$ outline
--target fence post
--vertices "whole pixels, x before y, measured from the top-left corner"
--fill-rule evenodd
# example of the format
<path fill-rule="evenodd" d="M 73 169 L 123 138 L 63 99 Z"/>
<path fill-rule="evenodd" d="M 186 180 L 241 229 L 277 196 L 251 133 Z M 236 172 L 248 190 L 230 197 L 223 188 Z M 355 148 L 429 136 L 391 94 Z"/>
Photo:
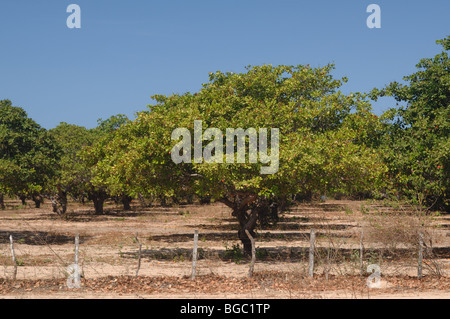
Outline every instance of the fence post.
<path fill-rule="evenodd" d="M 73 289 L 77 289 L 81 288 L 81 275 L 78 263 L 79 263 L 79 234 L 77 233 L 75 237 L 75 257 L 74 264 L 71 265 L 67 267 L 68 278 L 67 279 L 66 283 L 69 288 Z"/>
<path fill-rule="evenodd" d="M 422 232 L 420 232 L 419 235 L 419 244 L 418 263 L 418 278 L 422 278 L 423 276 L 423 251 L 424 241 L 424 237 Z"/>
<path fill-rule="evenodd" d="M 135 237 L 137 244 L 138 242 L 139 247 L 138 256 L 138 266 L 136 272 L 136 277 L 138 277 L 138 275 L 141 265 L 141 255 L 142 245 L 139 241 L 138 237 L 138 233 L 137 231 Z"/>
<path fill-rule="evenodd" d="M 75 265 L 77 265 L 78 267 L 79 259 L 79 235 L 77 232 L 75 239 Z"/>
<path fill-rule="evenodd" d="M 311 231 L 310 237 L 310 241 L 309 260 L 309 277 L 313 278 L 314 276 L 314 260 L 315 242 L 315 231 L 313 228 Z"/>
<path fill-rule="evenodd" d="M 74 279 L 74 283 L 76 288 L 80 288 L 81 286 L 80 277 L 79 258 L 79 247 L 80 237 L 79 233 L 77 233 L 75 239 L 75 265 L 76 269 Z"/>
<path fill-rule="evenodd" d="M 196 275 L 197 258 L 198 244 L 198 230 L 195 230 L 194 239 L 194 244 L 192 262 L 192 279 L 195 279 Z"/>
<path fill-rule="evenodd" d="M 247 235 L 251 242 L 252 250 L 252 255 L 251 262 L 249 270 L 249 277 L 251 278 L 253 275 L 255 262 L 256 260 L 256 254 L 255 241 L 253 237 L 251 236 L 250 232 L 246 229 L 245 231 Z"/>
<path fill-rule="evenodd" d="M 363 257 L 364 250 L 363 239 L 363 230 L 361 231 L 360 244 L 360 273 L 361 277 L 364 276 L 364 272 Z"/>
<path fill-rule="evenodd" d="M 13 237 L 14 236 L 10 235 L 10 247 L 12 255 L 13 262 L 14 266 L 13 279 L 13 281 L 15 281 L 17 276 L 17 264 L 15 254 L 13 242 Z"/>

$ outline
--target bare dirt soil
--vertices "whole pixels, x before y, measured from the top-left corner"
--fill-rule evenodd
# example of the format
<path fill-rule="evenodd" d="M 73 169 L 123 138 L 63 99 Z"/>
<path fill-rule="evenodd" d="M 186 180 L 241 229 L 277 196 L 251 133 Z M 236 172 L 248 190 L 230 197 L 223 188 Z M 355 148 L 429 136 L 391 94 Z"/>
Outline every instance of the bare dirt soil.
<path fill-rule="evenodd" d="M 397 214 L 403 208 L 383 203 L 365 201 L 329 200 L 324 202 L 298 204 L 283 214 L 278 224 L 258 230 L 256 239 L 257 257 L 254 276 L 248 279 L 249 261 L 238 248 L 237 230 L 238 224 L 227 207 L 221 204 L 201 205 L 180 205 L 173 207 L 142 207 L 137 202 L 131 211 L 125 212 L 111 202 L 103 214 L 95 216 L 90 205 L 71 204 L 68 216 L 62 219 L 52 213 L 48 202 L 39 209 L 20 206 L 19 201 L 7 201 L 7 209 L 0 213 L 0 298 L 233 298 L 450 298 L 450 216 L 442 215 Z M 67 267 L 74 263 L 74 237 L 78 232 L 81 238 L 79 263 L 82 270 L 81 289 L 67 288 Z M 426 231 L 424 267 L 424 278 L 417 279 L 417 249 L 407 235 L 413 233 L 417 223 Z M 308 275 L 309 236 L 312 228 L 316 233 L 315 276 L 312 280 Z M 381 270 L 381 286 L 377 289 L 369 289 L 366 282 L 370 274 L 364 270 L 371 264 L 378 264 Z M 199 230 L 199 257 L 196 280 L 191 280 L 193 236 L 195 230 Z M 14 239 L 15 254 L 18 266 L 16 282 L 11 280 L 14 272 L 9 239 L 10 234 Z M 363 272 L 362 277 L 359 253 L 362 230 L 364 247 Z M 138 267 L 138 245 L 135 234 L 142 245 L 141 262 L 138 278 L 135 273 Z"/>

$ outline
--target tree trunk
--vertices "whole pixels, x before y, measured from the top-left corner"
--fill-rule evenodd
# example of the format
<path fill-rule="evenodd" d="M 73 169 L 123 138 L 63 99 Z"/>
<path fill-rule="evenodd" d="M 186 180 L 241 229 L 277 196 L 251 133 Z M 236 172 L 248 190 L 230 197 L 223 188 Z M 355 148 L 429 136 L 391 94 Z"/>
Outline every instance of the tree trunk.
<path fill-rule="evenodd" d="M 0 193 L 0 209 L 3 210 L 7 207 L 5 207 L 4 198 L 4 194 Z"/>
<path fill-rule="evenodd" d="M 104 202 L 103 198 L 99 197 L 94 197 L 93 199 L 95 211 L 95 214 L 102 214 L 104 211 Z"/>
<path fill-rule="evenodd" d="M 146 198 L 141 194 L 139 192 L 138 197 L 140 201 L 142 206 L 145 207 L 150 207 L 152 206 L 152 202 L 151 198 L 149 203 L 148 204 Z"/>
<path fill-rule="evenodd" d="M 41 205 L 41 202 L 38 200 L 33 200 L 35 203 L 35 208 L 39 209 Z"/>
<path fill-rule="evenodd" d="M 96 214 L 103 214 L 104 210 L 104 203 L 107 197 L 105 192 L 103 191 L 95 191 L 91 193 L 91 197 L 94 203 L 95 213 Z"/>
<path fill-rule="evenodd" d="M 243 210 L 235 213 L 239 221 L 240 227 L 238 234 L 239 238 L 244 246 L 244 254 L 247 256 L 251 256 L 252 248 L 251 240 L 250 240 L 245 231 L 247 230 L 251 235 L 254 239 L 256 237 L 256 233 L 254 231 L 256 227 L 258 218 L 258 209 L 255 207 Z M 246 211 L 249 210 L 249 213 Z"/>
<path fill-rule="evenodd" d="M 122 196 L 115 196 L 111 197 L 111 198 L 117 206 L 118 205 L 121 203 L 122 203 L 122 198 L 123 200 Z"/>
<path fill-rule="evenodd" d="M 53 213 L 58 213 L 58 209 L 57 202 L 54 198 L 51 198 L 52 208 Z"/>
<path fill-rule="evenodd" d="M 22 206 L 26 206 L 26 196 L 22 195 L 19 196 L 19 197 L 22 203 Z"/>
<path fill-rule="evenodd" d="M 254 231 L 257 225 L 259 208 L 257 204 L 257 195 L 251 194 L 244 194 L 242 195 L 235 195 L 232 200 L 225 198 L 224 197 L 221 201 L 233 209 L 232 215 L 238 219 L 240 227 L 238 232 L 238 236 L 242 243 L 244 247 L 244 254 L 247 256 L 251 256 L 252 250 L 252 246 L 251 241 L 248 237 L 245 231 L 247 230 L 251 235 L 254 238 L 256 235 Z"/>
<path fill-rule="evenodd" d="M 160 198 L 160 203 L 162 207 L 167 207 L 167 200 L 165 196 L 161 195 Z"/>
<path fill-rule="evenodd" d="M 203 196 L 205 197 L 200 197 L 200 204 L 202 205 L 206 205 L 211 203 L 211 197 L 209 196 Z"/>
<path fill-rule="evenodd" d="M 32 198 L 33 202 L 34 200 L 35 206 L 38 210 L 40 208 L 42 203 L 43 203 L 43 199 L 42 196 L 38 195 L 33 195 Z"/>
<path fill-rule="evenodd" d="M 186 200 L 187 204 L 193 204 L 194 202 L 194 196 L 190 194 L 186 196 Z"/>
<path fill-rule="evenodd" d="M 64 215 L 67 211 L 68 200 L 67 199 L 67 193 L 65 192 L 61 192 L 60 196 L 60 200 L 61 212 L 60 210 L 61 215 Z"/>
<path fill-rule="evenodd" d="M 100 196 L 96 196 L 92 198 L 94 203 L 95 214 L 102 214 L 104 211 L 104 199 Z"/>
<path fill-rule="evenodd" d="M 123 209 L 126 211 L 130 211 L 131 209 L 131 204 L 130 206 L 132 199 L 130 196 L 124 195 L 123 195 L 121 199 L 123 205 Z"/>
<path fill-rule="evenodd" d="M 171 197 L 173 202 L 175 205 L 179 205 L 180 203 L 180 202 L 177 196 L 173 196 Z"/>
<path fill-rule="evenodd" d="M 52 203 L 53 212 L 58 214 L 60 217 L 64 216 L 67 211 L 67 193 L 63 191 L 59 191 L 58 195 L 50 198 Z"/>
<path fill-rule="evenodd" d="M 261 226 L 264 227 L 274 224 L 278 223 L 279 219 L 279 211 L 284 210 L 287 204 L 282 198 L 279 198 L 271 200 L 263 200 L 259 201 L 258 206 L 258 219 Z"/>

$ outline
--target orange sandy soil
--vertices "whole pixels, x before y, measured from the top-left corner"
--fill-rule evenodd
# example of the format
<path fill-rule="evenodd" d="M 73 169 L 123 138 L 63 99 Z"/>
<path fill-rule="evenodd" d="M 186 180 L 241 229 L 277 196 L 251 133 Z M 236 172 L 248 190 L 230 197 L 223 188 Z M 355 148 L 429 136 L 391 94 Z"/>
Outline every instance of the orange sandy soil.
<path fill-rule="evenodd" d="M 430 278 L 392 277 L 383 279 L 389 283 L 389 288 L 369 289 L 366 285 L 366 279 L 355 276 L 330 276 L 327 281 L 322 275 L 312 279 L 306 278 L 286 279 L 290 274 L 261 272 L 254 275 L 251 279 L 245 278 L 229 278 L 211 275 L 200 277 L 195 279 L 174 277 L 135 277 L 125 276 L 86 280 L 82 280 L 82 289 L 68 289 L 65 280 L 46 280 L 11 282 L 3 282 L 0 287 L 0 292 L 3 298 L 185 298 L 189 299 L 210 298 L 270 298 L 366 298 L 450 298 L 450 278 Z"/>
<path fill-rule="evenodd" d="M 94 215 L 90 205 L 71 204 L 68 217 L 62 220 L 52 213 L 48 202 L 40 209 L 21 207 L 17 201 L 8 201 L 6 210 L 0 212 L 0 298 L 235 298 L 450 298 L 450 293 L 450 231 L 450 218 L 446 215 L 434 217 L 429 227 L 433 232 L 434 248 L 438 248 L 435 261 L 425 259 L 426 266 L 438 261 L 442 276 L 438 277 L 428 266 L 424 268 L 425 278 L 417 279 L 417 260 L 406 255 L 385 256 L 382 265 L 382 284 L 380 289 L 369 289 L 366 284 L 368 274 L 359 277 L 359 264 L 351 255 L 359 249 L 359 238 L 362 228 L 366 231 L 368 214 L 383 211 L 389 213 L 392 209 L 373 202 L 328 200 L 323 203 L 299 204 L 284 214 L 277 226 L 258 230 L 257 250 L 265 253 L 258 255 L 254 277 L 248 278 L 249 260 L 231 252 L 233 245 L 239 244 L 237 237 L 237 223 L 228 208 L 221 204 L 142 208 L 137 202 L 129 213 L 109 202 L 103 215 Z M 340 257 L 325 265 L 323 258 L 316 261 L 315 279 L 307 277 L 307 253 L 309 245 L 308 234 L 313 227 L 317 233 L 317 248 L 333 247 Z M 69 289 L 66 284 L 66 269 L 74 260 L 74 235 L 80 233 L 80 264 L 83 274 L 81 289 Z M 190 279 L 192 242 L 195 228 L 200 230 L 198 276 L 195 280 Z M 13 267 L 9 243 L 9 234 L 13 234 L 15 251 L 18 263 L 17 280 L 12 282 Z M 142 246 L 142 259 L 139 277 L 135 277 L 137 265 L 137 252 L 136 231 Z M 379 249 L 380 242 L 371 242 L 368 235 L 365 249 Z M 368 252 L 365 266 L 379 260 Z"/>

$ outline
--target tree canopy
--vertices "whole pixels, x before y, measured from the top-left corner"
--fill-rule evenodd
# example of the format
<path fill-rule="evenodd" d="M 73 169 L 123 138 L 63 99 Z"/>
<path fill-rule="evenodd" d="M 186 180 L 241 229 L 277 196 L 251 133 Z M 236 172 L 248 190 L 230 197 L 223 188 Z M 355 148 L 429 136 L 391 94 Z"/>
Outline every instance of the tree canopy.
<path fill-rule="evenodd" d="M 210 75 L 210 79 L 198 93 L 167 96 L 157 95 L 153 97 L 157 103 L 149 106 L 149 111 L 140 113 L 136 120 L 121 128 L 109 143 L 102 145 L 102 160 L 97 163 L 96 184 L 107 184 L 113 191 L 171 196 L 188 192 L 211 197 L 230 206 L 241 224 L 240 237 L 248 250 L 248 244 L 245 229 L 253 232 L 258 217 L 268 211 L 270 206 L 293 194 L 304 192 L 345 193 L 370 192 L 383 182 L 382 177 L 386 170 L 376 149 L 372 147 L 379 137 L 381 127 L 378 118 L 370 112 L 370 105 L 361 94 L 344 95 L 339 89 L 346 79 L 336 80 L 331 76 L 332 64 L 318 69 L 307 66 L 265 66 L 247 67 L 247 72 L 238 74 L 217 72 Z M 277 170 L 272 174 L 261 174 L 261 168 L 268 165 L 259 157 L 259 161 L 253 162 L 249 159 L 250 144 L 248 135 L 244 163 L 230 163 L 219 149 L 226 149 L 225 133 L 229 128 L 256 129 L 279 129 L 279 153 L 277 157 Z M 201 144 L 201 153 L 214 155 L 216 162 L 197 161 L 194 157 L 177 165 L 173 160 L 172 150 L 179 140 L 173 140 L 172 133 L 179 128 L 186 128 L 192 136 L 206 134 L 205 140 L 189 141 L 190 149 L 188 153 L 195 154 L 196 142 Z M 202 129 L 198 132 L 194 131 L 194 121 L 202 121 Z M 232 143 L 236 148 L 237 140 L 233 138 Z M 212 129 L 207 135 L 207 129 Z"/>
<path fill-rule="evenodd" d="M 19 195 L 33 198 L 38 207 L 41 201 L 38 197 L 39 195 L 47 192 L 49 182 L 56 173 L 55 168 L 60 155 L 60 150 L 53 139 L 46 130 L 42 128 L 34 121 L 28 117 L 26 112 L 21 108 L 12 106 L 11 100 L 4 100 L 0 102 L 0 193 L 4 193 L 14 195 Z"/>
<path fill-rule="evenodd" d="M 450 155 L 450 60 L 448 54 L 450 47 L 450 36 L 436 42 L 444 47 L 444 51 L 432 58 L 422 59 L 417 65 L 417 72 L 404 78 L 405 84 L 393 82 L 381 90 L 377 89 L 373 90 L 371 94 L 374 99 L 384 96 L 394 97 L 402 105 L 386 112 L 385 117 L 391 121 L 386 130 L 386 136 L 382 148 L 385 162 L 389 168 L 389 174 L 394 182 L 394 186 L 398 193 L 402 193 L 416 203 L 422 205 L 427 205 L 431 208 L 439 208 L 449 211 Z"/>
<path fill-rule="evenodd" d="M 67 194 L 75 199 L 83 202 L 87 199 L 94 201 L 96 212 L 99 213 L 103 211 L 103 202 L 108 198 L 109 192 L 103 187 L 96 187 L 92 182 L 96 175 L 92 168 L 98 159 L 87 154 L 92 154 L 91 150 L 96 150 L 101 151 L 103 141 L 111 138 L 118 129 L 129 120 L 125 115 L 120 114 L 105 120 L 99 119 L 97 128 L 91 129 L 87 129 L 84 127 L 62 123 L 54 129 L 49 131 L 62 150 L 61 158 L 57 166 L 57 175 L 52 182 L 53 197 L 54 205 L 60 204 L 60 213 L 64 214 L 67 207 Z M 93 152 L 99 156 L 102 154 Z M 57 212 L 59 208 L 54 208 Z"/>

